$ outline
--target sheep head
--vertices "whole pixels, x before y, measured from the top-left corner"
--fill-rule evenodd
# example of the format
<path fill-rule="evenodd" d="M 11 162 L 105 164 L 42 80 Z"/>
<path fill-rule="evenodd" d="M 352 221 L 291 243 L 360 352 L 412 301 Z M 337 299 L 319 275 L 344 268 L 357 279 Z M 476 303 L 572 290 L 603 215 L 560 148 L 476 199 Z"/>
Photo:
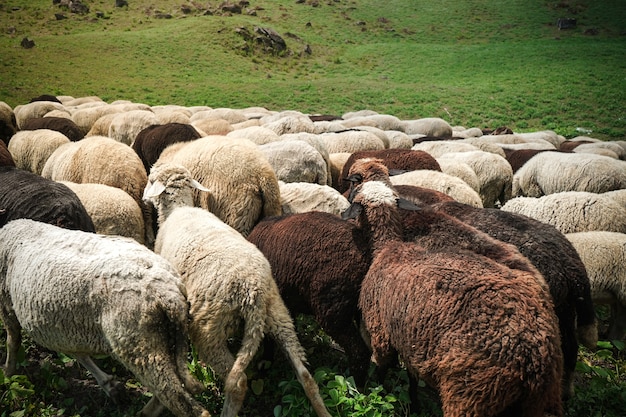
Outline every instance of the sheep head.
<path fill-rule="evenodd" d="M 168 216 L 171 211 L 180 206 L 194 206 L 193 199 L 193 190 L 196 189 L 206 192 L 210 192 L 210 190 L 191 177 L 191 174 L 188 169 L 181 165 L 170 163 L 164 163 L 153 166 L 150 173 L 146 187 L 143 194 L 143 200 L 151 203 L 157 208 L 160 223 Z"/>

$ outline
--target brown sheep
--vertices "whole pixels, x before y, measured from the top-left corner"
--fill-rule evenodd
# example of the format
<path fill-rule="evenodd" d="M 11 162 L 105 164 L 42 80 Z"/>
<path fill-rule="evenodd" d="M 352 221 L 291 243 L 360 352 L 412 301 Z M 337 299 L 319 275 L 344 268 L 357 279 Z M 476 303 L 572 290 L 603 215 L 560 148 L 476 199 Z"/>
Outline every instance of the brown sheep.
<path fill-rule="evenodd" d="M 365 328 L 371 337 L 372 359 L 377 365 L 385 365 L 398 354 L 413 376 L 421 378 L 439 390 L 444 416 L 494 416 L 519 410 L 526 416 L 543 416 L 545 411 L 562 416 L 561 391 L 562 362 L 557 323 L 549 293 L 532 275 L 523 270 L 509 268 L 486 257 L 462 250 L 428 251 L 418 244 L 402 241 L 402 223 L 396 207 L 403 204 L 392 189 L 380 181 L 370 181 L 357 186 L 351 194 L 353 204 L 345 213 L 346 217 L 354 218 L 370 235 L 374 259 L 362 284 L 359 301 Z"/>

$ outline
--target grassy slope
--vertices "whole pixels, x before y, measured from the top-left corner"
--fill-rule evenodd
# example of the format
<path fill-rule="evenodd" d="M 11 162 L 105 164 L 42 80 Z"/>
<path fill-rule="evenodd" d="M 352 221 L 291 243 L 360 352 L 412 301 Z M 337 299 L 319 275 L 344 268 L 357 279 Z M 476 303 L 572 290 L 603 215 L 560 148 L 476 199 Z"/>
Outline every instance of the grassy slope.
<path fill-rule="evenodd" d="M 290 0 L 252 1 L 250 6 L 260 8 L 255 16 L 203 16 L 204 9 L 217 10 L 218 2 L 191 2 L 193 13 L 184 16 L 178 2 L 162 0 L 129 0 L 129 9 L 115 9 L 113 0 L 84 1 L 92 9 L 88 17 L 64 13 L 70 18 L 58 21 L 53 16 L 61 10 L 48 0 L 7 0 L 0 9 L 3 34 L 0 38 L 0 99 L 14 106 L 42 93 L 77 96 L 97 95 L 108 101 L 125 99 L 153 104 L 209 105 L 216 107 L 264 106 L 276 110 L 286 109 L 335 114 L 366 108 L 407 118 L 441 117 L 453 124 L 483 127 L 510 126 L 520 130 L 554 129 L 567 136 L 575 135 L 577 127 L 592 129 L 596 137 L 626 139 L 626 35 L 626 0 L 558 2 L 509 0 L 429 1 L 388 0 L 383 10 L 375 0 L 322 1 L 317 8 Z M 284 36 L 293 55 L 286 57 L 242 53 L 243 39 L 235 33 L 236 26 L 271 27 Z M 554 23 L 559 16 L 576 16 L 580 24 L 575 31 L 558 31 Z M 36 48 L 25 50 L 18 45 L 25 35 L 36 42 Z M 172 14 L 172 19 L 155 19 L 155 11 Z M 598 28 L 598 36 L 584 35 L 585 29 Z M 301 54 L 307 44 L 311 46 L 312 55 Z M 106 18 L 97 19 L 94 12 L 103 11 Z M 10 36 L 5 32 L 13 26 L 17 31 Z"/>

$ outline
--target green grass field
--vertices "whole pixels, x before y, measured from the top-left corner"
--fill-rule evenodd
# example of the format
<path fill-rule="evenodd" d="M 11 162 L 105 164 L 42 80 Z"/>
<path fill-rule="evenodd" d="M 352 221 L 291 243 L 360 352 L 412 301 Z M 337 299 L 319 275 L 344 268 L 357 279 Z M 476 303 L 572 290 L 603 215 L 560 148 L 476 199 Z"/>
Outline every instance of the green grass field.
<path fill-rule="evenodd" d="M 162 0 L 128 0 L 129 6 L 116 9 L 114 0 L 82 1 L 90 7 L 89 15 L 72 14 L 45 0 L 8 0 L 0 4 L 1 35 L 0 40 L 0 99 L 14 106 L 41 94 L 81 96 L 96 95 L 107 101 L 122 99 L 152 104 L 208 105 L 214 107 L 236 107 L 263 106 L 273 110 L 295 109 L 303 112 L 340 114 L 361 109 L 370 109 L 404 118 L 440 117 L 455 125 L 492 128 L 505 125 L 520 131 L 551 129 L 569 138 L 580 134 L 576 129 L 591 130 L 592 136 L 604 139 L 626 139 L 626 0 L 590 1 L 409 1 L 391 0 L 384 3 L 368 0 L 252 1 L 242 14 L 221 14 L 218 1 L 177 2 Z M 256 27 L 272 28 L 286 40 L 289 52 L 280 57 L 253 49 L 244 52 L 245 42 L 235 29 Z M 555 24 L 559 17 L 576 17 L 577 29 L 559 30 Z M 26 50 L 19 45 L 24 36 L 35 41 L 36 47 Z M 68 19 L 57 20 L 54 13 L 63 13 Z M 170 19 L 157 18 L 158 13 L 171 15 Z M 302 52 L 308 44 L 312 53 Z M 254 9 L 255 17 L 245 12 Z M 189 6 L 184 14 L 182 4 Z"/>

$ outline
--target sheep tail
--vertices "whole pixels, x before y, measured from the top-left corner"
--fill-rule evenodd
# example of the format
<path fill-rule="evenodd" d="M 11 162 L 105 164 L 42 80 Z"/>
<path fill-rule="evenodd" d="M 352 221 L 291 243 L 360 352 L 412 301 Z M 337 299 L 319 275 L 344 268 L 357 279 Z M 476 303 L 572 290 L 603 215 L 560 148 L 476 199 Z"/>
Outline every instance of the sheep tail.
<path fill-rule="evenodd" d="M 252 306 L 248 305 L 242 312 L 244 316 L 244 332 L 241 344 L 233 365 L 229 372 L 224 384 L 224 402 L 221 417 L 235 417 L 239 411 L 244 401 L 247 389 L 247 379 L 245 371 L 257 352 L 264 337 L 265 324 L 266 320 L 263 304 L 259 298 Z"/>
<path fill-rule="evenodd" d="M 319 392 L 317 384 L 308 370 L 305 365 L 307 363 L 305 352 L 298 339 L 292 319 L 289 312 L 281 298 L 277 297 L 268 310 L 268 316 L 267 325 L 268 333 L 272 336 L 288 358 L 296 373 L 297 379 L 303 387 L 306 395 L 310 401 L 318 417 L 331 417 L 324 404 Z"/>

